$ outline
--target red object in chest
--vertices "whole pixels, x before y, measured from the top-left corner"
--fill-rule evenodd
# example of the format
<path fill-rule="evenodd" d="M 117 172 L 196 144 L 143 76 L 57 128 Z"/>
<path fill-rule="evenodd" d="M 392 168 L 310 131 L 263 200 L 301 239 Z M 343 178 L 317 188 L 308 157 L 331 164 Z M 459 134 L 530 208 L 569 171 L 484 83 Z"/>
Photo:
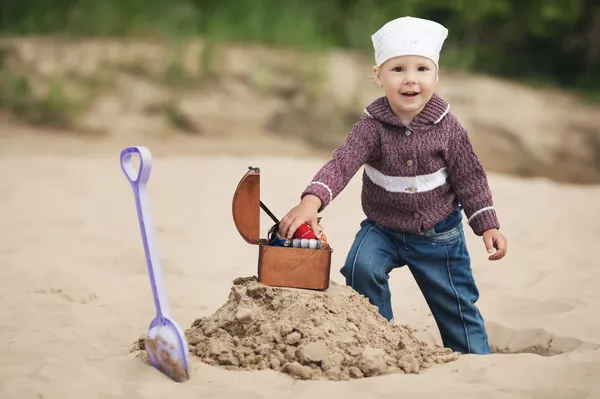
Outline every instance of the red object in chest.
<path fill-rule="evenodd" d="M 314 239 L 316 238 L 314 233 L 308 224 L 303 224 L 297 229 L 292 238 L 305 239 Z"/>

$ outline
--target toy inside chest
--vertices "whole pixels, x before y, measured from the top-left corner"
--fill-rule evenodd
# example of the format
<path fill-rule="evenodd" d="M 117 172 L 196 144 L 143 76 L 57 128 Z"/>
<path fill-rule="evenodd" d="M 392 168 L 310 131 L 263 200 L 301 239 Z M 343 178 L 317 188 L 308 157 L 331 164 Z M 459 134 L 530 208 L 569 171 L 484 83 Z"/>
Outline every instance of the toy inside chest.
<path fill-rule="evenodd" d="M 241 236 L 249 243 L 258 246 L 258 280 L 265 285 L 305 289 L 325 290 L 329 288 L 331 259 L 332 249 L 326 242 L 304 238 L 298 238 L 294 242 L 298 247 L 284 246 L 271 231 L 278 226 L 278 220 L 260 200 L 260 172 L 259 168 L 250 167 L 237 186 L 233 197 L 232 210 L 234 223 Z M 273 219 L 274 225 L 265 238 L 260 238 L 260 212 L 261 208 Z M 289 241 L 284 245 L 291 245 Z"/>

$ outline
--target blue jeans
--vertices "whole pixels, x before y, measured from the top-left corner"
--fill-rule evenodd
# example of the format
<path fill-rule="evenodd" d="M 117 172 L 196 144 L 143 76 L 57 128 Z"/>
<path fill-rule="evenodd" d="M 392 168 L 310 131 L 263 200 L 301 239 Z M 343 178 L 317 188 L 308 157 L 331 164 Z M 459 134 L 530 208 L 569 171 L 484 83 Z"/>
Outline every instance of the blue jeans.
<path fill-rule="evenodd" d="M 369 299 L 370 303 L 378 307 L 380 314 L 388 320 L 393 318 L 391 306 L 391 295 L 388 284 L 389 274 L 393 269 L 407 265 L 425 298 L 439 329 L 444 346 L 461 353 L 488 354 L 490 350 L 484 320 L 475 304 L 479 297 L 479 293 L 471 271 L 469 254 L 467 250 L 463 230 L 461 209 L 458 208 L 445 219 L 421 236 L 386 229 L 367 219 L 363 221 L 348 255 L 345 263 L 340 272 L 345 276 L 346 284 Z"/>

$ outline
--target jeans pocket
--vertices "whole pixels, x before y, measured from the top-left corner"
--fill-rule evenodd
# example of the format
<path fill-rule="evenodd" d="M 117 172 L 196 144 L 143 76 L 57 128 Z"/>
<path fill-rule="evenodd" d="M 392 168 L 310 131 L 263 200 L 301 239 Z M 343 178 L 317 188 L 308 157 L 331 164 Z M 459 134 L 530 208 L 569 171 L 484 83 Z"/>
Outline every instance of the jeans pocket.
<path fill-rule="evenodd" d="M 427 241 L 434 243 L 452 243 L 460 238 L 462 227 L 461 223 L 462 219 L 461 209 L 457 208 L 447 217 L 426 232 L 423 237 Z"/>
<path fill-rule="evenodd" d="M 449 244 L 459 240 L 461 235 L 461 231 L 462 225 L 457 225 L 459 226 L 454 227 L 449 230 L 442 232 L 436 232 L 434 228 L 430 229 L 423 235 L 423 239 L 431 243 Z"/>

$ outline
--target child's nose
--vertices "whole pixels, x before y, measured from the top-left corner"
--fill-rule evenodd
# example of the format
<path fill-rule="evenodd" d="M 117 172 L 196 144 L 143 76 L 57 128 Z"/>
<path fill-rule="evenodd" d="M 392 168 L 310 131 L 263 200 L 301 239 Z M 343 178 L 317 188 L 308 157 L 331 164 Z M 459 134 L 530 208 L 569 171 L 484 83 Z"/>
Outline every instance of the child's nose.
<path fill-rule="evenodd" d="M 405 80 L 405 84 L 409 84 L 416 83 L 416 77 L 414 73 L 409 72 L 409 73 L 406 74 Z"/>

